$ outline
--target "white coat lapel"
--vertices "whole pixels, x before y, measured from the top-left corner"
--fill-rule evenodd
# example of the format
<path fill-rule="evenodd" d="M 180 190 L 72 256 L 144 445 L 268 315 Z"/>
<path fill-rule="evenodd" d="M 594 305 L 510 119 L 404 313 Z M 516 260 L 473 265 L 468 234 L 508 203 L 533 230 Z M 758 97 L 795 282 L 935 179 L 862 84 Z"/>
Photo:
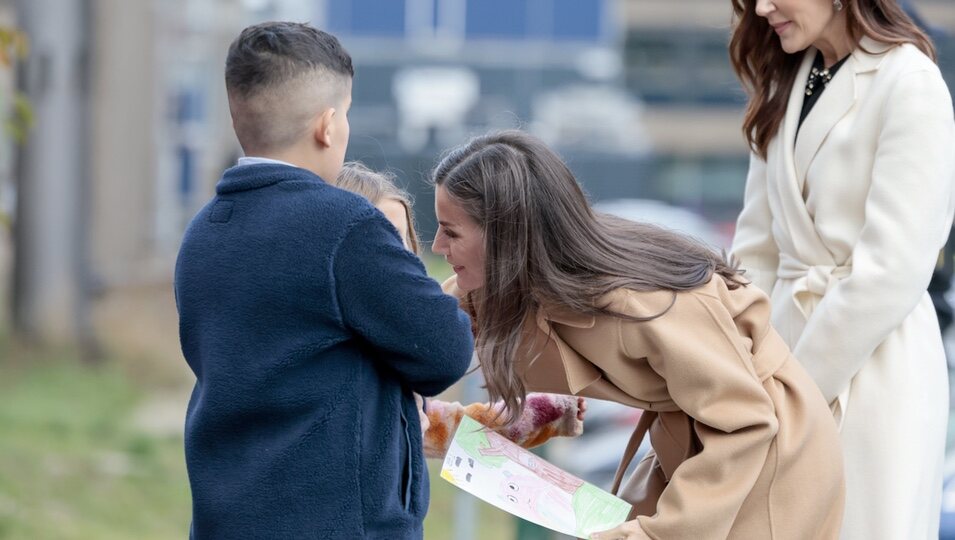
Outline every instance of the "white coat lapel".
<path fill-rule="evenodd" d="M 795 142 L 794 157 L 796 176 L 800 194 L 804 193 L 804 187 L 809 166 L 834 126 L 849 112 L 856 100 L 856 79 L 854 58 L 850 58 L 842 68 L 837 72 L 800 128 Z"/>
<path fill-rule="evenodd" d="M 831 131 L 849 112 L 859 97 L 860 77 L 877 70 L 890 46 L 875 41 L 869 38 L 863 38 L 846 63 L 833 78 L 799 130 L 794 149 L 794 162 L 800 194 L 804 193 L 804 186 L 809 167 Z M 809 50 L 806 56 L 807 61 L 815 57 L 815 50 Z M 807 74 L 801 79 L 797 79 L 796 88 L 804 89 L 798 81 L 805 81 Z M 802 99 L 799 99 L 799 108 L 801 113 Z M 798 125 L 798 116 L 794 122 Z"/>
<path fill-rule="evenodd" d="M 768 186 L 771 191 L 770 204 L 773 214 L 783 228 L 790 233 L 786 236 L 792 240 L 792 246 L 780 246 L 785 251 L 791 251 L 802 256 L 817 251 L 818 243 L 811 240 L 817 238 L 812 218 L 806 207 L 796 175 L 794 160 L 794 148 L 796 133 L 804 95 L 804 84 L 798 81 L 805 81 L 808 76 L 815 53 L 815 49 L 810 49 L 805 55 L 789 98 L 787 110 L 780 129 L 780 136 L 776 137 L 770 146 L 768 163 L 777 163 L 775 171 L 771 172 L 777 179 Z"/>
<path fill-rule="evenodd" d="M 805 54 L 790 95 L 787 108 L 782 127 L 781 150 L 788 188 L 797 188 L 796 191 L 801 193 L 799 186 L 800 181 L 798 171 L 795 164 L 795 149 L 798 125 L 805 96 L 804 83 L 808 76 L 816 53 L 811 47 Z"/>

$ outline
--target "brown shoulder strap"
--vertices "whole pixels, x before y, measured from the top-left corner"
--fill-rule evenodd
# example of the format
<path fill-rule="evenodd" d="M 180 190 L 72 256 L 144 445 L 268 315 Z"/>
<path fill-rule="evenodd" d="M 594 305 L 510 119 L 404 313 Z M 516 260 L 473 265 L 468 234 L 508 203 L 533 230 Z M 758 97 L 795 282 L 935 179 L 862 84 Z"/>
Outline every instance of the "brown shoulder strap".
<path fill-rule="evenodd" d="M 645 436 L 653 422 L 658 417 L 656 412 L 644 410 L 629 441 L 617 470 L 611 491 L 612 495 L 617 495 L 625 473 L 636 454 Z"/>

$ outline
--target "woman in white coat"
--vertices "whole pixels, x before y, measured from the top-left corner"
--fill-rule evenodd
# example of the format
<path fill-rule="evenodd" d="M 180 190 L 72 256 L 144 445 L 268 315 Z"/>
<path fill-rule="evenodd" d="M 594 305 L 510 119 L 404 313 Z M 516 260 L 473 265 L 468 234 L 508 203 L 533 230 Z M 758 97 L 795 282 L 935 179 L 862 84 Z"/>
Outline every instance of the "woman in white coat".
<path fill-rule="evenodd" d="M 926 287 L 952 222 L 955 173 L 955 127 L 951 96 L 934 62 L 934 46 L 892 0 L 732 0 L 737 19 L 730 48 L 734 69 L 751 94 L 743 130 L 753 150 L 745 197 L 733 248 L 749 278 L 773 297 L 773 323 L 822 390 L 840 424 L 847 478 L 846 511 L 842 539 L 937 539 L 948 408 L 948 377 L 940 332 Z"/>

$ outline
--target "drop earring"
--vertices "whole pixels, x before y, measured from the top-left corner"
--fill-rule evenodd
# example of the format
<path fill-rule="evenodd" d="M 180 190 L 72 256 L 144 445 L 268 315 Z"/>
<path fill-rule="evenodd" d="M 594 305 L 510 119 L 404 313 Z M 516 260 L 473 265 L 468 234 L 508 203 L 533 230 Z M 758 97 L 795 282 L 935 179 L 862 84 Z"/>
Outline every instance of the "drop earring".
<path fill-rule="evenodd" d="M 834 0 L 833 5 L 836 11 L 841 11 L 844 7 L 842 0 Z"/>

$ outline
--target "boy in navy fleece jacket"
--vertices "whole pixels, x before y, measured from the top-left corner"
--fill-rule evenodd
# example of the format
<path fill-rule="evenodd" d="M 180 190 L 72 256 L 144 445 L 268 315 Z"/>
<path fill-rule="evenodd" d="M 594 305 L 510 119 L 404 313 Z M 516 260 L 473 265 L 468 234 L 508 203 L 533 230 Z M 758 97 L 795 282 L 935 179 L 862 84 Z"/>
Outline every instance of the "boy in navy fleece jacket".
<path fill-rule="evenodd" d="M 193 498 L 192 538 L 344 538 L 419 539 L 428 505 L 428 479 L 423 459 L 420 427 L 413 394 L 434 395 L 455 382 L 467 369 L 472 349 L 470 323 L 453 298 L 443 294 L 383 215 L 362 198 L 328 185 L 342 165 L 349 134 L 347 117 L 353 72 L 350 58 L 333 36 L 299 23 L 266 23 L 245 29 L 230 48 L 226 65 L 226 83 L 235 130 L 246 157 L 224 173 L 213 198 L 195 217 L 185 233 L 176 267 L 175 286 L 183 354 L 198 379 L 187 412 L 185 450 Z"/>

